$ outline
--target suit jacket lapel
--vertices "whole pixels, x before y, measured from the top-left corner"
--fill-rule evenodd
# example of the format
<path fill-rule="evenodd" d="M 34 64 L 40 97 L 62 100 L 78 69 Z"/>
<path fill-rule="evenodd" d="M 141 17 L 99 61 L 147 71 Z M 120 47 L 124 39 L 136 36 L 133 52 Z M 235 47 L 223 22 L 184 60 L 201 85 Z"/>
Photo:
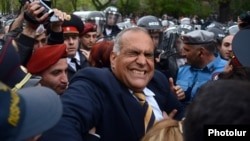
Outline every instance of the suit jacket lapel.
<path fill-rule="evenodd" d="M 81 68 L 87 67 L 84 65 L 88 64 L 87 58 L 79 51 L 78 50 L 80 60 L 80 64 Z"/>
<path fill-rule="evenodd" d="M 139 103 L 132 95 L 128 90 L 127 93 L 125 93 L 121 94 L 123 104 L 127 114 L 128 114 L 130 120 L 135 130 L 133 131 L 135 131 L 138 138 L 142 137 L 144 134 L 144 115 L 140 104 Z"/>

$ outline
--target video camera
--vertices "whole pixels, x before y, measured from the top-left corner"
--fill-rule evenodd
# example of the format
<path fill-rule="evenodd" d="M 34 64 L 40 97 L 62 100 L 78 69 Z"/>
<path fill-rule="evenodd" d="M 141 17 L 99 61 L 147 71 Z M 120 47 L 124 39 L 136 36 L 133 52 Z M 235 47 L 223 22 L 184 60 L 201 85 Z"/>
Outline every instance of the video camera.
<path fill-rule="evenodd" d="M 57 18 L 54 14 L 54 11 L 50 8 L 51 6 L 51 1 L 41 0 L 39 0 L 39 2 L 40 6 L 45 8 L 44 11 L 43 11 L 37 16 L 40 17 L 44 15 L 44 14 L 49 13 L 49 17 L 50 17 L 49 21 L 51 22 L 55 22 L 59 21 L 58 16 Z M 20 2 L 22 6 L 26 4 L 24 3 L 28 2 L 26 1 L 31 2 L 29 3 L 36 1 L 34 0 L 20 0 Z M 34 23 L 37 21 L 34 21 L 34 17 L 33 19 L 29 14 L 28 16 L 26 12 L 26 20 L 28 17 L 28 20 L 32 20 L 30 21 Z"/>

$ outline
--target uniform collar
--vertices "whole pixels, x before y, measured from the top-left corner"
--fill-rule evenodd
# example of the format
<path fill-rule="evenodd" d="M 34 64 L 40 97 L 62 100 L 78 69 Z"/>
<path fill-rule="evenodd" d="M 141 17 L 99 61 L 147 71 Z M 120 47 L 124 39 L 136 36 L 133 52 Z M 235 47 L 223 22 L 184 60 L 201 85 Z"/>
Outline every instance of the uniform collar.
<path fill-rule="evenodd" d="M 217 54 L 215 54 L 215 56 L 216 58 L 207 65 L 204 69 L 206 69 L 211 72 L 213 72 L 215 70 L 217 63 L 218 65 L 221 59 L 221 57 Z"/>
<path fill-rule="evenodd" d="M 212 72 L 216 69 L 216 65 L 219 64 L 220 61 L 222 60 L 220 56 L 216 53 L 215 52 L 215 56 L 216 58 L 205 66 L 203 69 L 199 69 L 192 67 L 191 68 L 192 70 L 201 71 L 207 71 Z"/>

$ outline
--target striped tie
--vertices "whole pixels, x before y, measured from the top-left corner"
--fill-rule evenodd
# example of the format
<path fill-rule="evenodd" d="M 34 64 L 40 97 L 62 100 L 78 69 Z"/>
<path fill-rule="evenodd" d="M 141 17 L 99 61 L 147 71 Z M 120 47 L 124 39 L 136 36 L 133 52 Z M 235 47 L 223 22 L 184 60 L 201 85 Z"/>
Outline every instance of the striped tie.
<path fill-rule="evenodd" d="M 155 122 L 155 118 L 152 107 L 151 106 L 146 100 L 145 94 L 143 93 L 134 93 L 134 94 L 138 99 L 140 103 L 141 104 L 143 109 L 145 112 L 144 121 L 145 133 L 152 127 Z"/>

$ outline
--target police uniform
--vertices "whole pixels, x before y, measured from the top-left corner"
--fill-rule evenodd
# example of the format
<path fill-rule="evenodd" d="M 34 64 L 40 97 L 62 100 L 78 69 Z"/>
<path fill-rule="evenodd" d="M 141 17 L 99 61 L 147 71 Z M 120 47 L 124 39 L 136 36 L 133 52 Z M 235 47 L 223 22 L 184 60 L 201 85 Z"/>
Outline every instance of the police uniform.
<path fill-rule="evenodd" d="M 65 21 L 64 22 L 62 26 L 64 35 L 69 34 L 76 34 L 80 35 L 84 30 L 84 25 L 81 19 L 77 16 L 73 14 L 71 14 L 69 20 Z M 76 62 L 74 63 L 70 60 L 73 59 L 68 57 L 67 60 L 69 66 L 68 69 L 68 77 L 70 81 L 71 77 L 78 71 L 76 70 L 89 66 L 89 64 L 86 57 L 82 54 L 79 47 L 74 57 L 76 60 Z"/>
<path fill-rule="evenodd" d="M 190 103 L 195 96 L 196 92 L 198 88 L 209 80 L 214 80 L 217 75 L 223 71 L 225 66 L 227 63 L 227 61 L 220 58 L 219 54 L 215 54 L 216 58 L 205 66 L 204 68 L 200 69 L 194 67 L 190 65 L 186 65 L 179 68 L 177 77 L 176 81 L 176 85 L 177 85 L 181 86 L 185 93 L 186 97 L 182 102 L 186 104 Z M 184 44 L 197 45 L 202 44 L 206 44 L 212 42 L 214 39 L 214 34 L 210 32 L 203 30 L 196 30 L 186 34 L 181 37 L 184 43 Z"/>
<path fill-rule="evenodd" d="M 118 26 L 117 24 L 118 20 L 121 15 L 118 11 L 118 9 L 117 8 L 113 6 L 110 6 L 104 9 L 106 10 L 102 11 L 105 13 L 106 18 L 106 22 L 103 32 L 103 36 L 106 38 L 114 38 L 120 31 L 121 33 L 121 29 Z M 111 24 L 108 24 L 109 16 L 110 15 L 115 15 L 115 23 Z"/>
<path fill-rule="evenodd" d="M 185 92 L 186 96 L 186 101 L 184 102 L 188 102 L 192 100 L 197 90 L 201 85 L 205 83 L 209 80 L 213 80 L 216 79 L 217 75 L 224 70 L 225 64 L 226 66 L 227 61 L 221 59 L 219 55 L 217 55 L 216 59 L 209 63 L 206 67 L 202 69 L 198 69 L 194 68 L 189 65 L 185 65 L 185 66 L 179 68 L 176 84 L 181 86 L 182 88 Z"/>

